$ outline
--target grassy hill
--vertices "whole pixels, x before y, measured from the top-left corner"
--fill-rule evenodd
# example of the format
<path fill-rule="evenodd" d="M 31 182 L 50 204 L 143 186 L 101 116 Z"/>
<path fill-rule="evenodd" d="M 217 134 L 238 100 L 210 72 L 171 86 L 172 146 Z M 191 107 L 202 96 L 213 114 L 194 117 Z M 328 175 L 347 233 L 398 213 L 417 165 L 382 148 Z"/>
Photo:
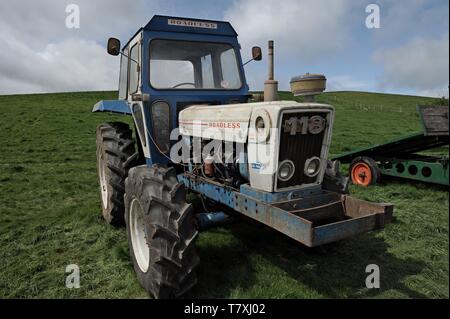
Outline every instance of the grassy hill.
<path fill-rule="evenodd" d="M 0 298 L 40 297 L 45 298 L 139 298 L 148 297 L 138 284 L 130 262 L 125 230 L 113 228 L 102 222 L 95 156 L 95 127 L 102 122 L 116 120 L 130 122 L 130 117 L 90 113 L 93 104 L 100 99 L 115 99 L 116 92 L 76 93 L 0 96 Z M 197 298 L 349 298 L 449 298 L 448 191 L 431 185 L 392 181 L 369 189 L 353 187 L 352 194 L 359 198 L 395 204 L 394 219 L 384 230 L 370 233 L 323 247 L 309 249 L 272 230 L 253 222 L 235 224 L 225 228 L 214 229 L 199 235 L 198 246 L 201 263 L 198 271 L 199 285 L 186 297 Z M 331 152 L 336 154 L 417 131 L 420 127 L 415 104 L 437 102 L 429 98 L 366 93 L 339 92 L 323 94 L 317 100 L 335 105 L 337 113 Z M 377 263 L 381 272 L 381 289 L 365 289 L 365 266 Z M 81 289 L 65 288 L 65 266 L 77 263 L 81 273 Z M 282 99 L 293 99 L 289 93 L 281 93 Z"/>

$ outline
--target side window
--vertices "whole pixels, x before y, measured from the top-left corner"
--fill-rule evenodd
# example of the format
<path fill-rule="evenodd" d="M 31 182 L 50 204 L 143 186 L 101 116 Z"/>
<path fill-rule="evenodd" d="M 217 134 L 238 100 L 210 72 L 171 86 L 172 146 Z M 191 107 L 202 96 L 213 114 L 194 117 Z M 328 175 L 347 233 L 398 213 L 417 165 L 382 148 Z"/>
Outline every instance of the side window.
<path fill-rule="evenodd" d="M 130 52 L 129 69 L 129 94 L 134 93 L 136 92 L 138 88 L 139 74 L 139 70 L 138 66 L 135 61 L 141 62 L 139 60 L 139 45 L 137 44 L 132 47 Z"/>
<path fill-rule="evenodd" d="M 127 93 L 128 73 L 128 58 L 127 58 L 123 55 L 121 55 L 120 71 L 119 82 L 119 99 L 127 99 Z M 124 55 L 128 56 L 129 49 L 127 47 L 124 51 Z"/>

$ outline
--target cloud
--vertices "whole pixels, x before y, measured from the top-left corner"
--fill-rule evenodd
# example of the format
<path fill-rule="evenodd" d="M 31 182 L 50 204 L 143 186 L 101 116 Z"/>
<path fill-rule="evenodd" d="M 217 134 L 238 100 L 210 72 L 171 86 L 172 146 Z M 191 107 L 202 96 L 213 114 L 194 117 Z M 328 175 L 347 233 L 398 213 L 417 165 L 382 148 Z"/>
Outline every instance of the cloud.
<path fill-rule="evenodd" d="M 327 91 L 358 91 L 365 90 L 368 86 L 369 85 L 365 82 L 355 79 L 351 76 L 347 75 L 340 75 L 338 76 L 333 76 L 328 78 L 327 81 Z"/>
<path fill-rule="evenodd" d="M 38 1 L 17 0 L 0 2 L 0 36 L 7 34 L 20 40 L 31 47 L 40 49 L 50 42 L 54 43 L 63 39 L 71 37 L 84 38 L 104 42 L 108 36 L 129 37 L 141 26 L 149 20 L 148 11 L 156 8 L 160 0 L 152 0 L 151 5 L 142 0 L 138 0 L 131 2 L 119 0 L 42 0 Z M 73 3 L 79 6 L 80 14 L 80 29 L 67 29 L 65 22 L 67 15 L 66 6 Z"/>
<path fill-rule="evenodd" d="M 3 46 L 0 55 L 0 94 L 92 90 L 105 90 L 118 89 L 118 80 L 119 62 L 117 58 L 107 55 L 105 47 L 106 41 L 109 36 L 116 36 L 126 41 L 140 26 L 145 24 L 149 19 L 147 10 L 154 8 L 159 4 L 159 0 L 154 1 L 150 4 L 146 4 L 143 0 L 128 2 L 117 0 L 86 0 L 68 1 L 51 0 L 31 1 L 18 0 L 0 2 L 0 36 Z M 68 29 L 65 24 L 67 14 L 64 8 L 71 3 L 76 3 L 80 10 L 80 29 Z"/>
<path fill-rule="evenodd" d="M 262 62 L 251 64 L 246 67 L 247 79 L 252 90 L 262 89 L 263 83 L 267 76 L 267 66 L 266 57 L 268 40 L 274 40 L 275 48 L 275 77 L 279 82 L 279 88 L 283 90 L 289 90 L 289 81 L 292 76 L 307 72 L 329 72 L 320 65 L 322 61 L 335 59 L 339 52 L 345 52 L 349 43 L 353 41 L 352 28 L 355 24 L 355 19 L 361 18 L 360 24 L 364 24 L 365 14 L 364 7 L 351 0 L 282 0 L 240 0 L 234 2 L 224 13 L 224 19 L 231 23 L 239 35 L 239 41 L 242 47 L 241 51 L 244 59 L 249 58 L 251 47 L 257 45 L 262 47 L 264 56 Z M 360 14 L 353 14 L 356 7 L 360 9 Z"/>
<path fill-rule="evenodd" d="M 225 20 L 229 20 L 238 32 L 240 42 L 245 50 L 249 51 L 252 45 L 262 45 L 265 49 L 268 38 L 275 41 L 276 51 L 282 58 L 291 57 L 301 58 L 311 62 L 345 47 L 349 34 L 349 14 L 353 5 L 353 1 L 347 0 L 337 0 L 333 1 L 325 0 L 286 0 L 282 1 L 270 0 L 241 0 L 234 2 L 230 8 L 224 13 Z"/>
<path fill-rule="evenodd" d="M 3 53 L 0 62 L 0 94 L 5 94 L 31 92 L 54 92 L 117 89 L 119 63 L 118 59 L 107 55 L 104 48 L 100 45 L 93 41 L 76 38 L 66 39 L 60 42 L 47 44 L 42 51 L 36 51 L 23 43 L 10 38 L 4 40 Z"/>
<path fill-rule="evenodd" d="M 4 46 L 0 52 L 0 94 L 65 91 L 117 89 L 119 60 L 105 53 L 106 39 L 110 36 L 118 37 L 124 42 L 154 14 L 178 15 L 230 21 L 238 33 L 244 61 L 250 57 L 251 46 L 260 45 L 266 54 L 267 40 L 275 40 L 275 75 L 281 89 L 289 89 L 289 79 L 293 76 L 307 72 L 329 74 L 329 88 L 336 90 L 393 90 L 438 95 L 448 84 L 448 43 L 448 0 L 416 0 L 400 1 L 376 0 L 381 9 L 381 29 L 369 30 L 364 27 L 366 3 L 349 0 L 236 0 L 230 2 L 170 0 L 137 0 L 133 1 L 113 0 L 36 0 L 0 1 L 0 37 Z M 262 89 L 262 85 L 267 76 L 267 61 L 246 65 L 247 80 L 251 89 Z M 71 3 L 79 4 L 81 29 L 69 29 L 65 28 L 66 6 Z M 381 70 L 379 77 L 375 78 L 377 67 Z M 445 32 L 447 37 L 446 43 L 442 36 Z M 380 83 L 377 87 L 375 82 L 378 78 Z"/>
<path fill-rule="evenodd" d="M 379 86 L 382 90 L 389 89 L 410 89 L 422 94 L 437 96 L 448 95 L 449 73 L 449 33 L 439 39 L 434 39 L 416 38 L 405 44 L 394 48 L 384 49 L 377 50 L 373 55 L 374 61 L 380 65 L 382 69 L 382 73 L 379 77 Z"/>
<path fill-rule="evenodd" d="M 415 37 L 425 37 L 433 36 L 449 28 L 448 0 L 405 0 L 401 1 L 383 0 L 378 0 L 377 3 L 380 7 L 381 23 L 381 28 L 373 33 L 377 45 L 394 45 L 406 42 Z"/>

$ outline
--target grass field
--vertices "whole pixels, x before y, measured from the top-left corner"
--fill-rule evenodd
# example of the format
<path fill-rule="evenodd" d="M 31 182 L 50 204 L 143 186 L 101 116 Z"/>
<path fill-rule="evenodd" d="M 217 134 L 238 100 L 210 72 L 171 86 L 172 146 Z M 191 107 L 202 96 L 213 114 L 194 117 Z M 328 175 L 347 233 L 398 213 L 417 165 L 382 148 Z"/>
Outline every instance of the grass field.
<path fill-rule="evenodd" d="M 112 228 L 103 222 L 100 209 L 100 200 L 95 163 L 95 128 L 98 123 L 114 120 L 130 121 L 128 117 L 89 113 L 93 105 L 99 99 L 115 99 L 116 92 L 0 96 L 0 298 L 146 298 L 147 294 L 139 287 L 130 262 L 125 230 Z M 270 229 L 252 222 L 234 224 L 226 228 L 219 228 L 200 234 L 198 248 L 201 261 L 198 271 L 199 284 L 186 297 L 193 298 L 449 298 L 449 229 L 448 190 L 424 184 L 391 181 L 366 189 L 352 187 L 352 194 L 359 198 L 395 204 L 394 219 L 384 230 L 370 233 L 324 247 L 309 249 Z M 421 127 L 414 107 L 419 103 L 434 103 L 433 99 L 416 97 L 363 93 L 325 93 L 318 100 L 335 105 L 337 112 L 331 153 L 336 154 L 417 131 Z M 369 290 L 365 286 L 365 266 L 376 263 L 381 269 L 381 288 Z M 81 272 L 81 289 L 65 288 L 65 266 L 72 263 L 77 264 Z M 290 94 L 284 93 L 283 98 L 291 98 Z"/>

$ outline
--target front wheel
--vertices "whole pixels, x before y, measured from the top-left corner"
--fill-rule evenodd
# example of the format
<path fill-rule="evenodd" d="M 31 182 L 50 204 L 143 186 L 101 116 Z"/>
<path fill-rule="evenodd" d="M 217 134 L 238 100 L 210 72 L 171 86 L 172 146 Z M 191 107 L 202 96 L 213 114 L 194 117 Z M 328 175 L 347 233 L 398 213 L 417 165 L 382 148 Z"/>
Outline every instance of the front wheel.
<path fill-rule="evenodd" d="M 125 183 L 125 218 L 131 258 L 139 282 L 145 290 L 156 298 L 170 298 L 182 295 L 195 285 L 197 281 L 194 270 L 200 261 L 195 249 L 195 240 L 198 233 L 194 225 L 192 205 L 186 202 L 184 185 L 178 182 L 175 169 L 156 166 L 150 168 L 144 165 L 131 169 Z"/>

